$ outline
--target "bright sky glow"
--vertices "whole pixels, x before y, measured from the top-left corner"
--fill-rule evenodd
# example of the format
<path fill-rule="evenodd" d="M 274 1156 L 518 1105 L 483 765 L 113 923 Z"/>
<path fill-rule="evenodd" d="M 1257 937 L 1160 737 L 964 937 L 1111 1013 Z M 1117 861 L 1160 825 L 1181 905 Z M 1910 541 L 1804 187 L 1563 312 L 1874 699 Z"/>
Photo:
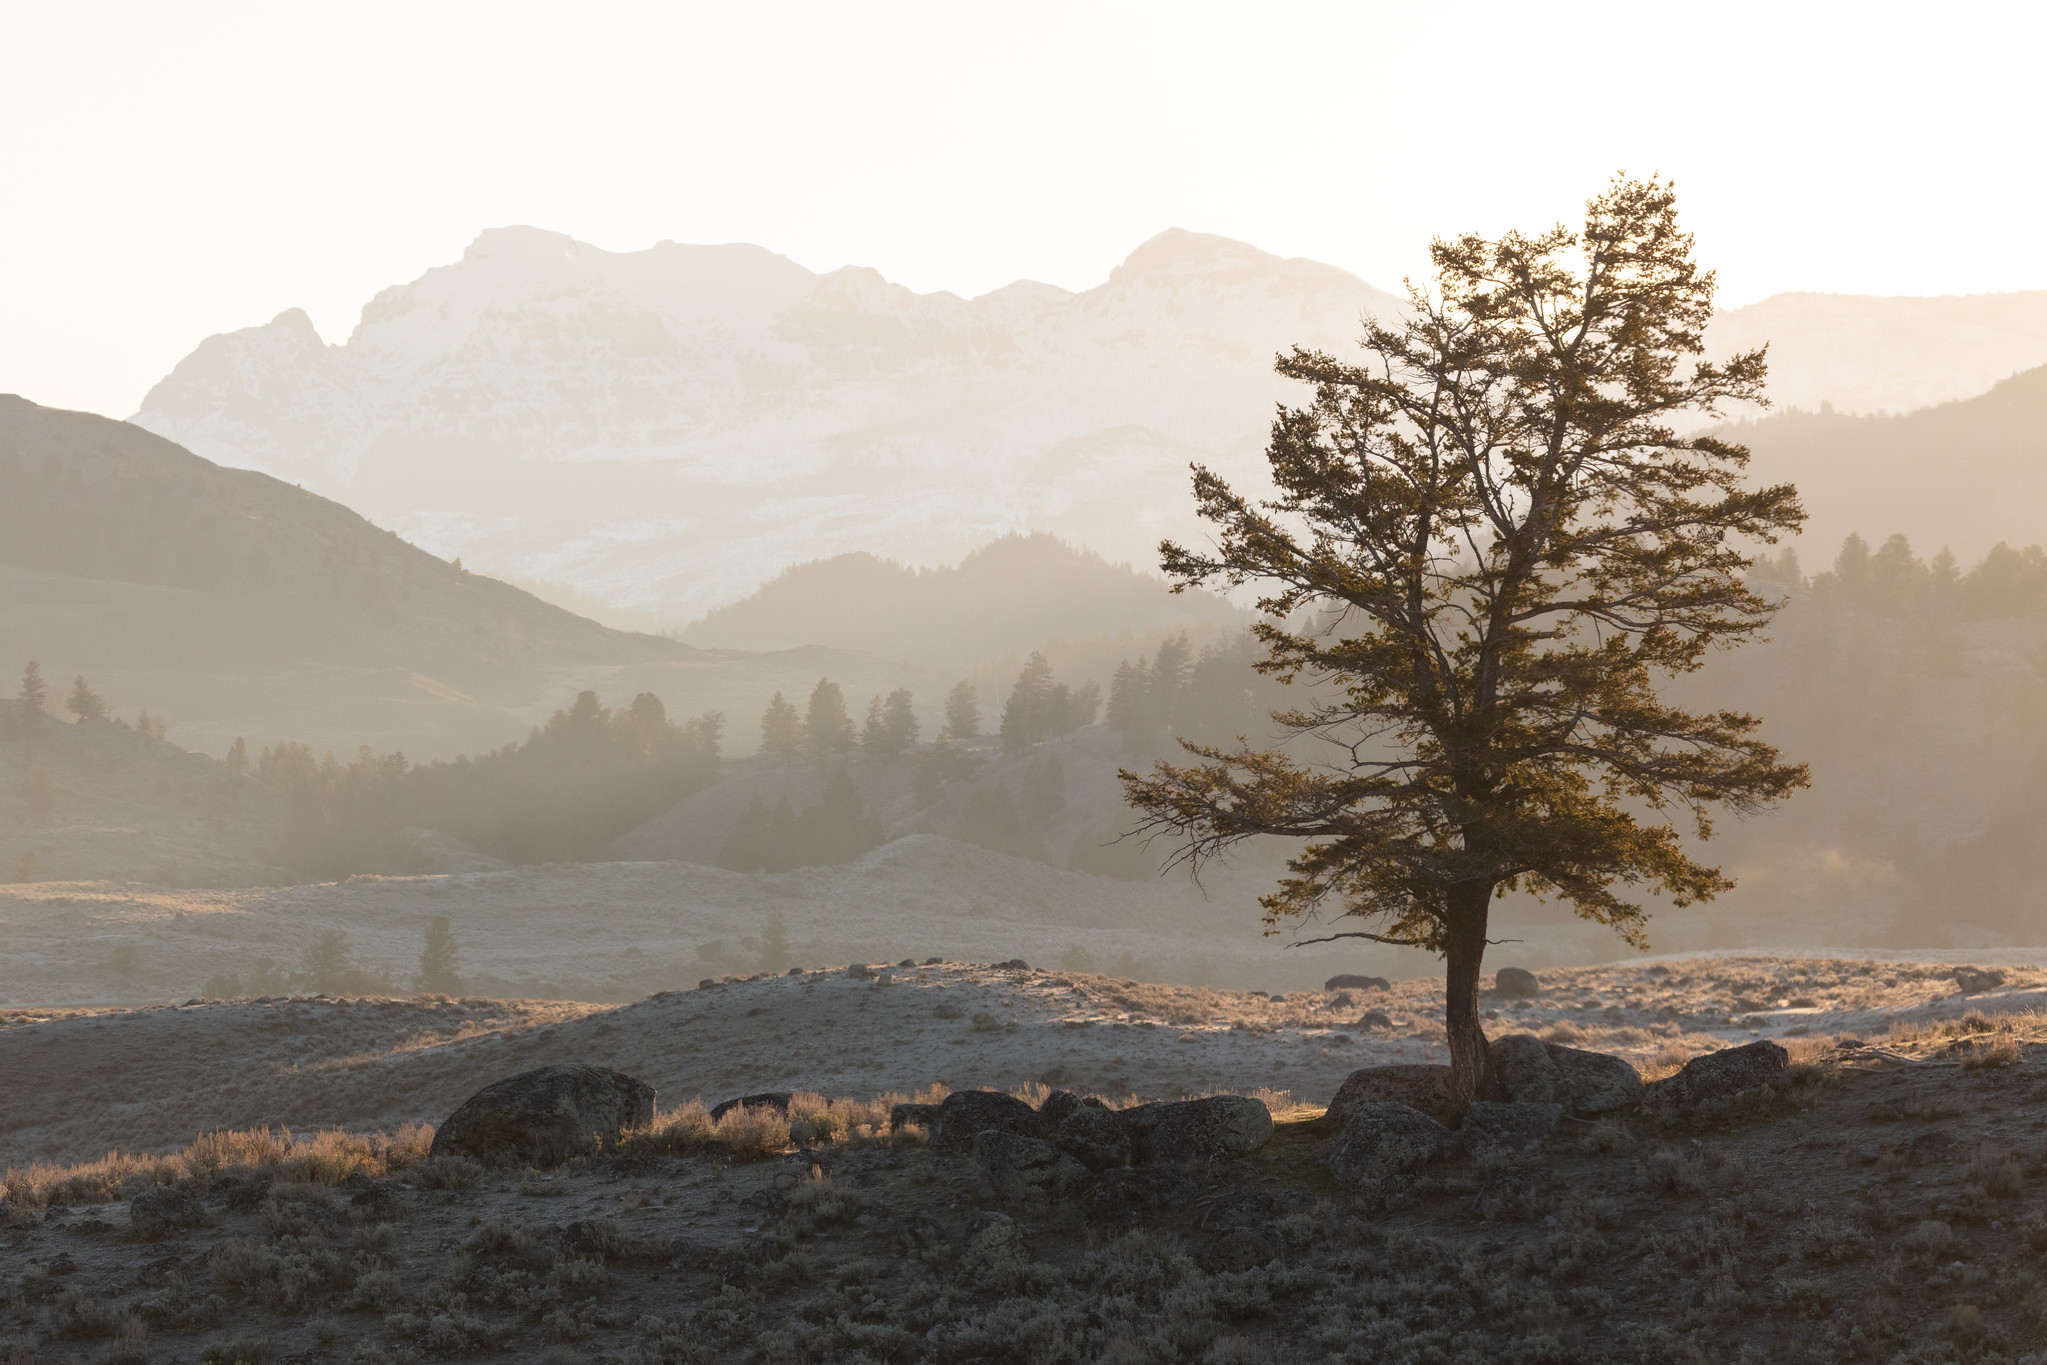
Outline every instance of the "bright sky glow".
<path fill-rule="evenodd" d="M 482 227 L 533 223 L 620 251 L 662 240 L 758 242 L 816 269 L 868 264 L 915 289 L 977 294 L 1022 277 L 1087 289 L 1145 237 L 1176 225 L 1338 264 L 1385 288 L 1422 269 L 1431 234 L 1569 219 L 1614 169 L 1671 174 L 1729 305 L 1788 290 L 1924 294 L 2043 288 L 2047 20 L 2037 5 L 1720 4 L 858 5 L 355 3 L 343 5 L 12 4 L 0 54 L 0 390 L 122 417 L 200 338 L 303 306 L 328 340 L 343 340 L 373 292 L 454 259 Z"/>

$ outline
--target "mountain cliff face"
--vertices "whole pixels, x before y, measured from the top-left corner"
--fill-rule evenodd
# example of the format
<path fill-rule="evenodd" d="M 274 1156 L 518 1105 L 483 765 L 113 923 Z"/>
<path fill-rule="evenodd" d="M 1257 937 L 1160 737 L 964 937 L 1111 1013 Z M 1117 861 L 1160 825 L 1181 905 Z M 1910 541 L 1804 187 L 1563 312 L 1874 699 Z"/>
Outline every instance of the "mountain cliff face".
<path fill-rule="evenodd" d="M 576 585 L 618 604 L 686 619 L 742 596 L 789 564 L 856 549 L 920 564 L 956 559 L 1006 531 L 1051 530 L 1115 558 L 1150 563 L 1160 535 L 1187 529 L 1186 465 L 1199 459 L 1253 474 L 1273 404 L 1290 388 L 1269 372 L 1273 353 L 1295 342 L 1337 348 L 1355 340 L 1363 313 L 1396 310 L 1394 298 L 1332 267 L 1275 257 L 1229 240 L 1174 230 L 1143 245 L 1098 288 L 1081 294 L 1024 282 L 976 299 L 916 294 L 862 268 L 817 275 L 758 247 L 661 245 L 638 253 L 610 254 L 551 233 L 517 227 L 484 233 L 459 262 L 378 295 L 345 345 L 324 345 L 301 312 L 206 342 L 150 393 L 133 421 L 224 463 L 256 468 L 342 499 L 427 545 L 479 567 Z"/>
<path fill-rule="evenodd" d="M 1367 313 L 1391 317 L 1401 302 L 1340 270 L 1177 229 L 1145 242 L 1101 286 L 1078 294 L 1024 281 L 975 299 L 912 292 L 864 268 L 817 274 L 759 247 L 663 245 L 613 254 L 537 228 L 486 231 L 458 261 L 377 295 L 345 344 L 327 345 L 295 309 L 266 325 L 208 339 L 148 395 L 133 421 L 224 464 L 259 469 L 345 501 L 438 553 L 529 581 L 564 583 L 613 605 L 677 624 L 744 597 L 788 566 L 857 550 L 919 566 L 955 561 L 1006 532 L 1046 531 L 1113 559 L 1150 566 L 1160 537 L 1194 535 L 1186 465 L 1201 460 L 1255 487 L 1272 406 L 1302 395 L 1270 372 L 1273 353 L 1295 344 L 1347 351 Z M 1967 395 L 2047 357 L 2047 293 L 1932 300 L 1787 295 L 1722 315 L 1710 339 L 1716 353 L 1769 340 L 1778 406 L 1894 411 Z"/>

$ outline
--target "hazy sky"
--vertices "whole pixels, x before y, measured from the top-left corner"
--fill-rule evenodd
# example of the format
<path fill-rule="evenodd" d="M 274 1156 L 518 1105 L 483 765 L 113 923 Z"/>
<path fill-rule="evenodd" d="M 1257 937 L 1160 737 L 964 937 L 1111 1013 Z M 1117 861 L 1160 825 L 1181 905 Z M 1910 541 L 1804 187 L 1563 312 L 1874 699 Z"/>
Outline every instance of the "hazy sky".
<path fill-rule="evenodd" d="M 534 223 L 619 251 L 662 240 L 759 242 L 817 270 L 863 263 L 915 288 L 973 295 L 1022 277 L 1087 289 L 1150 234 L 1176 224 L 1338 264 L 1387 288 L 1423 266 L 1431 233 L 1542 224 L 1575 211 L 1615 168 L 1672 174 L 1728 304 L 1794 289 L 1915 295 L 2047 287 L 2040 5 L 1558 4 L 933 5 L 443 4 L 36 4 L 10 2 L 0 72 L 0 391 L 121 416 L 202 337 L 304 306 L 328 340 L 344 340 L 372 293 L 454 259 L 482 227 Z"/>

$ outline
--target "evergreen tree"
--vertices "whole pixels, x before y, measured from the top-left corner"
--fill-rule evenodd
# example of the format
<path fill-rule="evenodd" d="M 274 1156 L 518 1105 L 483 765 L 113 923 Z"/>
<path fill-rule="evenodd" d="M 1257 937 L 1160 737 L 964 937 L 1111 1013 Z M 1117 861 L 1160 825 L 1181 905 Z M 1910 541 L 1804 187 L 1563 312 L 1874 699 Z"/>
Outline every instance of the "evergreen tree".
<path fill-rule="evenodd" d="M 1028 658 L 1004 707 L 1000 730 L 1002 746 L 1006 753 L 1020 753 L 1041 742 L 1048 732 L 1048 708 L 1053 692 L 1051 669 L 1042 654 L 1034 651 Z"/>
<path fill-rule="evenodd" d="M 226 753 L 225 762 L 229 775 L 235 778 L 247 777 L 249 770 L 249 761 L 246 743 L 242 737 L 237 736 Z"/>
<path fill-rule="evenodd" d="M 1148 672 L 1145 659 L 1141 655 L 1135 666 L 1128 659 L 1120 661 L 1112 677 L 1105 720 L 1109 728 L 1122 736 L 1127 747 L 1136 748 L 1143 742 L 1150 728 L 1146 689 Z"/>
<path fill-rule="evenodd" d="M 1479 983 L 1493 899 L 1512 890 L 1554 897 L 1645 946 L 1639 887 L 1681 906 L 1711 898 L 1733 883 L 1686 853 L 1680 823 L 1708 838 L 1713 806 L 1751 814 L 1805 786 L 1808 774 L 1757 736 L 1758 719 L 1733 710 L 1685 711 L 1659 694 L 1658 683 L 1696 671 L 1710 652 L 1755 638 L 1781 604 L 1746 588 L 1747 546 L 1796 533 L 1805 517 L 1792 486 L 1746 487 L 1747 452 L 1696 420 L 1764 397 L 1764 353 L 1702 359 L 1715 279 L 1696 265 L 1667 183 L 1618 180 L 1588 205 L 1585 229 L 1435 241 L 1436 293 L 1411 289 L 1411 310 L 1396 327 L 1368 321 L 1361 365 L 1297 348 L 1276 368 L 1314 388 L 1311 405 L 1280 412 L 1266 453 L 1278 496 L 1255 502 L 1203 467 L 1195 470 L 1196 511 L 1217 529 L 1213 552 L 1162 545 L 1162 565 L 1177 586 L 1261 584 L 1261 672 L 1322 684 L 1316 704 L 1274 716 L 1297 743 L 1275 748 L 1187 746 L 1198 763 L 1121 776 L 1146 830 L 1184 835 L 1183 856 L 1197 863 L 1249 839 L 1275 834 L 1302 841 L 1278 887 L 1262 898 L 1267 923 L 1337 913 L 1375 926 L 1333 935 L 1422 947 L 1444 958 L 1451 1086 L 1460 1100 L 1499 1094 L 1480 1015 Z M 1842 576 L 1870 572 L 1859 555 L 1843 557 Z M 1333 746 L 1310 758 L 1296 751 L 1318 737 Z"/>
<path fill-rule="evenodd" d="M 435 916 L 425 930 L 423 949 L 419 961 L 417 988 L 426 993 L 453 995 L 462 994 L 463 987 L 457 964 L 457 942 L 447 916 Z"/>
<path fill-rule="evenodd" d="M 962 680 L 949 691 L 944 704 L 945 721 L 942 736 L 956 742 L 979 737 L 980 713 L 977 690 L 971 682 Z"/>
<path fill-rule="evenodd" d="M 79 721 L 105 721 L 108 716 L 108 709 L 104 699 L 91 689 L 82 673 L 76 677 L 72 688 L 65 701 L 66 709 L 76 716 Z"/>
<path fill-rule="evenodd" d="M 41 715 L 45 709 L 47 689 L 37 662 L 31 660 L 24 669 L 18 694 L 18 700 L 23 710 L 31 717 Z"/>
<path fill-rule="evenodd" d="M 1162 641 L 1153 659 L 1146 682 L 1146 702 L 1149 721 L 1153 732 L 1158 738 L 1168 740 L 1180 733 L 1182 701 L 1189 681 L 1191 653 L 1188 637 L 1179 632 Z"/>
<path fill-rule="evenodd" d="M 795 756 L 801 749 L 803 739 L 801 722 L 797 711 L 778 690 L 773 696 L 762 718 L 761 751 L 787 758 Z"/>
<path fill-rule="evenodd" d="M 851 751 L 858 745 L 855 727 L 846 711 L 840 686 L 828 679 L 821 679 L 810 696 L 804 730 L 804 750 L 814 761 L 822 762 L 835 755 Z"/>
<path fill-rule="evenodd" d="M 914 713 L 913 696 L 907 689 L 896 689 L 884 699 L 877 696 L 869 706 L 867 725 L 862 736 L 862 748 L 879 758 L 895 758 L 915 746 L 919 727 Z"/>

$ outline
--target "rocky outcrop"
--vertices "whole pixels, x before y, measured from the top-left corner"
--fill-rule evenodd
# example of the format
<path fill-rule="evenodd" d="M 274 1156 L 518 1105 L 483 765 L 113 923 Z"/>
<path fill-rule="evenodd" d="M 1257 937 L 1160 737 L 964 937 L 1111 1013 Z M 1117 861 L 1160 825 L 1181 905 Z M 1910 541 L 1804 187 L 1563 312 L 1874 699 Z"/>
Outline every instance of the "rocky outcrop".
<path fill-rule="evenodd" d="M 928 1146 L 931 1151 L 939 1155 L 964 1156 L 972 1150 L 976 1135 L 985 1130 L 1040 1139 L 1050 1138 L 1053 1125 L 1024 1101 L 1002 1092 L 981 1090 L 953 1092 L 939 1105 Z"/>
<path fill-rule="evenodd" d="M 1140 1164 L 1169 1164 L 1218 1161 L 1246 1155 L 1269 1142 L 1273 1129 L 1270 1112 L 1262 1102 L 1245 1096 L 1221 1095 L 1192 1100 L 1141 1105 L 1118 1113 L 1130 1140 L 1133 1159 Z"/>
<path fill-rule="evenodd" d="M 1509 1035 L 1489 1044 L 1495 1081 L 1508 1102 L 1561 1105 L 1565 1114 L 1584 1115 L 1604 1113 L 1634 1105 L 1643 1098 L 1643 1083 L 1634 1068 L 1621 1058 L 1547 1042 L 1528 1035 Z"/>
<path fill-rule="evenodd" d="M 491 1084 L 470 1097 L 436 1130 L 431 1155 L 528 1162 L 537 1165 L 553 1165 L 612 1146 L 627 1129 L 652 1122 L 655 1098 L 654 1087 L 615 1070 L 567 1063 L 539 1068 Z"/>
<path fill-rule="evenodd" d="M 1098 1170 L 1129 1165 L 1134 1155 L 1130 1129 L 1120 1115 L 1097 1100 L 1089 1099 L 1071 1108 L 1059 1122 L 1052 1140 L 1061 1149 L 1091 1169 Z"/>
<path fill-rule="evenodd" d="M 1742 1093 L 1771 1087 L 1784 1073 L 1790 1060 L 1784 1048 L 1771 1040 L 1760 1041 L 1694 1058 L 1678 1072 L 1646 1087 L 1642 1105 L 1644 1112 L 1666 1117 L 1689 1110 L 1709 1102 L 1724 1101 Z"/>
<path fill-rule="evenodd" d="M 985 1190 L 997 1200 L 1014 1204 L 1041 1202 L 1062 1196 L 1084 1179 L 1088 1171 L 1080 1162 L 1042 1139 L 983 1129 L 972 1141 L 973 1158 Z"/>
<path fill-rule="evenodd" d="M 1451 1068 L 1445 1065 L 1415 1063 L 1382 1065 L 1360 1069 L 1347 1078 L 1330 1103 L 1323 1125 L 1341 1131 L 1358 1106 L 1369 1103 L 1395 1103 L 1424 1113 L 1445 1127 L 1454 1123 L 1461 1106 L 1451 1086 Z"/>
<path fill-rule="evenodd" d="M 1381 1192 L 1397 1179 L 1408 1175 L 1451 1150 L 1454 1142 L 1450 1131 L 1430 1116 L 1402 1103 L 1369 1100 L 1354 1107 L 1337 1139 L 1331 1144 L 1326 1159 L 1333 1175 L 1347 1189 L 1364 1192 Z"/>

